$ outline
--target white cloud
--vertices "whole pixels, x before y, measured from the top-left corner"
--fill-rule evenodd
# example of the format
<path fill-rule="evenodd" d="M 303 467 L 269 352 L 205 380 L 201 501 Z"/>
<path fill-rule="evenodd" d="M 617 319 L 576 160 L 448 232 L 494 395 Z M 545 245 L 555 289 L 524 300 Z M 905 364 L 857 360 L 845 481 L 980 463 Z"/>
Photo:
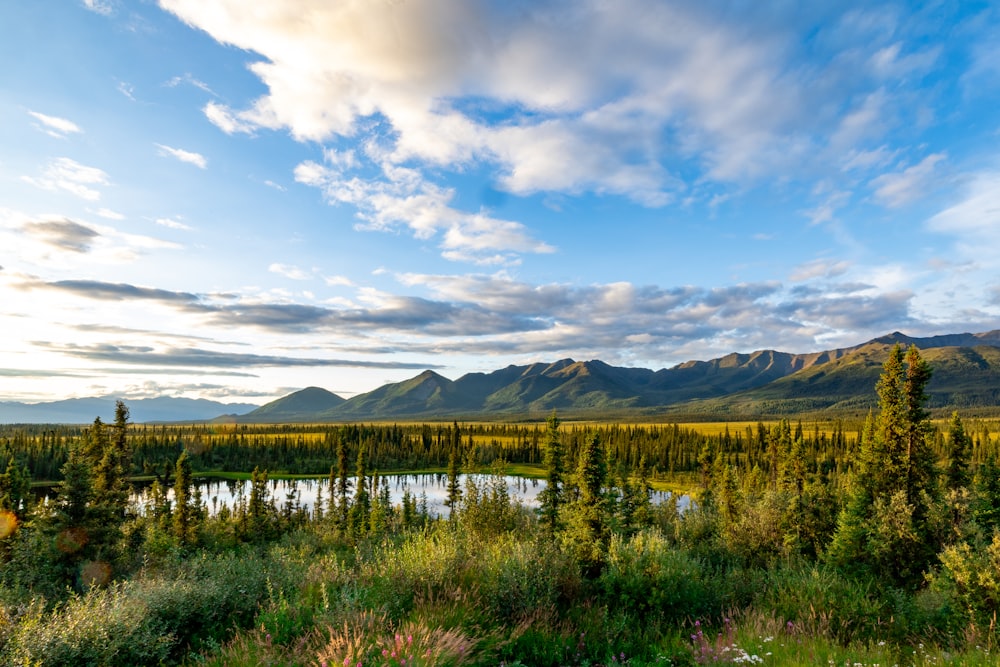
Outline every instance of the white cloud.
<path fill-rule="evenodd" d="M 220 0 L 209 5 L 196 0 L 163 0 L 160 5 L 221 41 L 262 55 L 250 68 L 269 90 L 244 110 L 212 102 L 204 107 L 205 115 L 226 133 L 253 132 L 255 128 L 288 129 L 296 139 L 317 141 L 368 134 L 374 116 L 391 126 L 392 145 L 386 156 L 395 163 L 413 160 L 452 167 L 485 162 L 499 169 L 499 182 L 515 193 L 592 191 L 625 196 L 655 207 L 669 202 L 678 185 L 663 161 L 695 155 L 713 178 L 727 180 L 755 179 L 809 153 L 808 127 L 815 116 L 808 107 L 810 73 L 784 72 L 781 38 L 764 22 L 754 26 L 764 32 L 755 36 L 699 9 L 645 0 L 627 0 L 610 6 L 595 0 L 574 4 L 571 13 L 546 3 L 518 12 L 463 1 L 329 4 L 323 0 L 263 0 L 249 13 L 239 0 Z M 495 113 L 507 119 L 498 126 L 483 117 Z"/>
<path fill-rule="evenodd" d="M 530 238 L 526 228 L 521 223 L 494 218 L 484 211 L 473 213 L 457 210 L 450 205 L 455 192 L 426 182 L 418 171 L 383 164 L 385 180 L 347 177 L 339 166 L 325 166 L 307 160 L 295 168 L 295 181 L 320 188 L 331 203 L 345 203 L 357 207 L 362 229 L 389 230 L 401 226 L 409 227 L 418 239 L 429 239 L 440 233 L 443 237 L 441 243 L 444 257 L 451 260 L 490 264 L 516 262 L 516 252 L 548 253 L 554 250 L 548 245 Z M 341 156 L 335 153 L 331 158 L 338 160 Z"/>
<path fill-rule="evenodd" d="M 353 286 L 354 284 L 352 280 L 344 276 L 338 275 L 332 276 L 324 276 L 323 279 L 328 286 Z"/>
<path fill-rule="evenodd" d="M 207 161 L 205 157 L 199 153 L 187 151 L 182 149 L 172 147 L 157 143 L 153 144 L 158 147 L 160 156 L 166 156 L 173 157 L 183 162 L 191 164 L 203 169 L 207 169 Z"/>
<path fill-rule="evenodd" d="M 884 145 L 876 149 L 868 150 L 851 149 L 843 159 L 841 167 L 844 171 L 863 170 L 885 167 L 895 159 L 898 154 L 898 150 L 891 150 L 888 146 Z"/>
<path fill-rule="evenodd" d="M 82 0 L 84 8 L 99 14 L 107 16 L 112 14 L 114 10 L 114 6 L 111 0 Z"/>
<path fill-rule="evenodd" d="M 277 274 L 293 280 L 309 280 L 311 277 L 309 273 L 296 266 L 277 263 L 272 263 L 268 268 L 269 272 Z"/>
<path fill-rule="evenodd" d="M 198 79 L 189 73 L 182 75 L 176 76 L 167 81 L 164 85 L 171 88 L 175 88 L 181 84 L 185 83 L 197 88 L 212 95 L 215 95 L 215 93 L 208 84 Z"/>
<path fill-rule="evenodd" d="M 837 191 L 829 194 L 822 203 L 815 208 L 804 212 L 809 219 L 812 225 L 816 225 L 833 221 L 837 210 L 845 206 L 851 200 L 851 194 L 848 192 Z"/>
<path fill-rule="evenodd" d="M 172 229 L 184 231 L 190 231 L 192 228 L 188 225 L 178 220 L 170 218 L 159 218 L 154 221 L 158 225 Z"/>
<path fill-rule="evenodd" d="M 113 220 L 124 220 L 125 216 L 118 212 L 111 209 L 102 207 L 97 210 L 96 214 L 103 218 Z"/>
<path fill-rule="evenodd" d="M 67 119 L 48 115 L 33 111 L 27 112 L 41 124 L 37 126 L 40 130 L 53 137 L 58 138 L 66 138 L 69 134 L 81 133 L 82 129 L 75 123 Z"/>
<path fill-rule="evenodd" d="M 92 186 L 109 185 L 108 175 L 101 169 L 84 165 L 66 157 L 61 157 L 53 160 L 43 168 L 41 177 L 22 177 L 25 181 L 45 190 L 56 191 L 62 190 L 89 201 L 96 201 L 100 199 L 101 193 Z"/>
<path fill-rule="evenodd" d="M 946 158 L 945 153 L 935 153 L 928 156 L 918 163 L 900 172 L 884 174 L 872 180 L 871 184 L 875 188 L 874 197 L 879 203 L 890 208 L 896 208 L 904 206 L 926 195 L 931 186 L 936 164 Z"/>
<path fill-rule="evenodd" d="M 838 276 L 844 274 L 850 266 L 850 262 L 825 259 L 817 259 L 802 264 L 795 268 L 788 279 L 794 282 L 800 282 L 810 280 L 816 278 L 829 278 Z"/>
<path fill-rule="evenodd" d="M 117 90 L 131 101 L 136 101 L 134 94 L 134 88 L 132 85 L 125 82 L 119 81 L 117 86 Z"/>
<path fill-rule="evenodd" d="M 1000 262 L 995 257 L 995 253 L 988 250 L 1000 246 L 1000 172 L 984 172 L 973 175 L 966 185 L 960 201 L 933 216 L 927 223 L 927 227 L 933 231 L 952 235 L 957 238 L 959 252 L 984 267 L 995 268 Z"/>
<path fill-rule="evenodd" d="M 256 126 L 255 124 L 247 120 L 240 118 L 240 114 L 233 113 L 232 111 L 223 105 L 213 102 L 209 102 L 204 106 L 203 111 L 208 120 L 218 127 L 227 134 L 243 133 L 248 134 L 252 134 Z"/>

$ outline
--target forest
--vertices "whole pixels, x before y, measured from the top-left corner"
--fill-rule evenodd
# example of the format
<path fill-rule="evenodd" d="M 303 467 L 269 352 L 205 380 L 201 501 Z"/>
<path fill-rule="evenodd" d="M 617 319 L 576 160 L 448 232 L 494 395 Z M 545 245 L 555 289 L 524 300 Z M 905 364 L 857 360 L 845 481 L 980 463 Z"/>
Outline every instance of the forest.
<path fill-rule="evenodd" d="M 874 390 L 878 407 L 864 418 L 805 424 L 787 419 L 706 429 L 684 424 L 561 423 L 556 413 L 543 423 L 388 423 L 308 425 L 135 425 L 125 402 L 119 402 L 113 422 L 82 426 L 0 426 L 0 665 L 395 665 L 714 665 L 731 663 L 865 665 L 996 664 L 1000 599 L 1000 443 L 997 423 L 984 419 L 931 420 L 925 389 L 933 370 L 915 347 L 891 349 Z M 448 478 L 447 517 L 431 516 L 414 493 L 391 502 L 385 473 L 435 472 Z M 231 505 L 211 509 L 195 481 L 205 475 L 248 476 L 251 491 Z M 322 479 L 320 497 L 310 506 L 278 505 L 271 480 L 296 475 Z M 512 471 L 545 479 L 538 508 L 525 506 L 511 493 L 505 475 Z M 650 501 L 653 488 L 691 494 L 692 505 Z M 134 486 L 145 485 L 149 502 L 137 502 Z"/>

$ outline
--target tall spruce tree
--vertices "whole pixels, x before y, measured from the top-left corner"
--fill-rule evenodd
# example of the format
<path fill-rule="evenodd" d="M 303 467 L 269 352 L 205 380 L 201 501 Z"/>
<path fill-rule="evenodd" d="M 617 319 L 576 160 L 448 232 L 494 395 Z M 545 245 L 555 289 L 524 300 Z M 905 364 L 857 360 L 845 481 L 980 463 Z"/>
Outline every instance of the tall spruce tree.
<path fill-rule="evenodd" d="M 916 585 L 937 552 L 934 527 L 930 525 L 930 506 L 933 489 L 934 468 L 927 441 L 929 430 L 929 415 L 924 406 L 927 399 L 925 387 L 931 376 L 931 369 L 913 345 L 905 354 L 898 343 L 892 348 L 876 387 L 879 400 L 879 412 L 874 418 L 870 415 L 862 435 L 861 450 L 851 491 L 839 518 L 838 527 L 827 554 L 831 561 L 848 568 L 863 570 L 899 585 Z"/>
<path fill-rule="evenodd" d="M 562 500 L 563 468 L 563 450 L 559 430 L 560 422 L 554 411 L 547 421 L 547 436 L 544 454 L 544 463 L 546 471 L 546 487 L 540 494 L 540 512 L 543 528 L 551 535 L 557 531 L 559 523 L 559 513 Z"/>
<path fill-rule="evenodd" d="M 177 460 L 175 466 L 174 499 L 175 505 L 172 517 L 172 530 L 179 543 L 186 546 L 195 544 L 197 535 L 197 509 L 194 505 L 191 493 L 193 480 L 191 464 L 186 450 L 183 450 Z"/>
<path fill-rule="evenodd" d="M 565 538 L 576 557 L 585 576 L 595 579 L 604 568 L 609 540 L 607 501 L 604 488 L 607 478 L 607 465 L 604 447 L 598 435 L 590 434 L 579 453 L 575 479 L 579 494 L 570 508 L 568 526 Z"/>
<path fill-rule="evenodd" d="M 970 481 L 969 470 L 969 459 L 972 447 L 972 440 L 965 430 L 962 421 L 959 416 L 958 412 L 954 412 L 950 424 L 950 429 L 947 448 L 947 461 L 945 473 L 945 484 L 947 489 L 956 490 L 968 486 Z"/>
<path fill-rule="evenodd" d="M 446 497 L 444 504 L 450 510 L 449 519 L 452 523 L 457 522 L 462 494 L 462 490 L 459 480 L 459 474 L 457 458 L 458 454 L 454 443 L 449 455 L 447 473 Z"/>

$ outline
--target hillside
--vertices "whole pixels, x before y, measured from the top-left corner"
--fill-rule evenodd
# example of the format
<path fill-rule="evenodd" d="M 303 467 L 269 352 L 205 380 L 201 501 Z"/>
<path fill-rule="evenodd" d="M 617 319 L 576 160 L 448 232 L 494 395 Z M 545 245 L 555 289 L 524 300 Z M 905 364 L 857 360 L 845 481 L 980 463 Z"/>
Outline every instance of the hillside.
<path fill-rule="evenodd" d="M 696 419 L 739 419 L 822 413 L 828 415 L 862 415 L 875 405 L 874 386 L 892 344 L 916 345 L 935 371 L 928 387 L 929 407 L 942 413 L 956 408 L 967 413 L 1000 412 L 1000 331 L 916 338 L 895 332 L 852 347 L 800 354 L 769 350 L 730 354 L 708 361 L 690 361 L 657 371 L 641 368 L 615 367 L 599 360 L 577 361 L 570 359 L 508 367 L 487 373 L 471 373 L 454 380 L 429 370 L 402 382 L 388 384 L 347 400 L 320 387 L 308 387 L 261 406 L 163 397 L 128 401 L 134 422 L 203 421 L 254 423 L 330 422 L 393 419 L 480 418 L 540 418 L 556 410 L 563 416 L 590 417 Z M 113 398 L 88 398 L 40 404 L 0 403 L 0 423 L 88 423 L 97 415 L 109 420 L 115 411 Z"/>
<path fill-rule="evenodd" d="M 317 414 L 333 408 L 345 402 L 345 399 L 327 390 L 317 387 L 308 387 L 266 404 L 242 416 L 243 420 L 258 423 L 283 423 L 303 421 L 308 421 Z"/>
<path fill-rule="evenodd" d="M 928 388 L 931 409 L 1000 409 L 1000 330 L 976 334 L 952 334 L 918 339 L 896 332 L 853 347 L 801 354 L 769 350 L 731 354 L 709 361 L 692 361 L 656 371 L 639 368 L 615 367 L 598 360 L 576 361 L 569 359 L 504 368 L 490 373 L 470 373 L 453 381 L 430 370 L 401 383 L 393 383 L 315 412 L 294 413 L 279 409 L 288 396 L 240 418 L 249 422 L 265 415 L 285 414 L 285 421 L 341 421 L 373 419 L 469 417 L 535 417 L 556 410 L 567 416 L 656 416 L 725 419 L 798 414 L 823 410 L 831 414 L 862 414 L 875 404 L 874 386 L 888 352 L 893 344 L 917 345 L 935 370 Z"/>

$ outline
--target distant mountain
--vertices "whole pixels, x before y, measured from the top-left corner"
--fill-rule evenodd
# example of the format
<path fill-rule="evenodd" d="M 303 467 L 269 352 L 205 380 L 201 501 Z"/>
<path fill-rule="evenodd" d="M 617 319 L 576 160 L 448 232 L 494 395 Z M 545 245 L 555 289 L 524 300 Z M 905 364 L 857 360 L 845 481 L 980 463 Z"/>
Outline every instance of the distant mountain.
<path fill-rule="evenodd" d="M 1000 408 L 1000 338 L 995 331 L 984 334 L 961 334 L 928 338 L 913 338 L 896 333 L 847 350 L 838 350 L 827 359 L 763 385 L 713 398 L 703 398 L 672 404 L 666 410 L 667 414 L 704 415 L 713 418 L 801 414 L 806 412 L 861 413 L 878 405 L 874 388 L 890 350 L 897 342 L 905 346 L 913 344 L 922 350 L 922 357 L 932 366 L 933 374 L 927 386 L 928 406 L 941 411 Z"/>
<path fill-rule="evenodd" d="M 306 421 L 320 413 L 332 409 L 345 402 L 345 399 L 327 390 L 316 387 L 309 387 L 271 402 L 242 415 L 240 421 L 255 423 L 284 423 Z"/>
<path fill-rule="evenodd" d="M 97 416 L 107 423 L 114 420 L 116 398 L 104 397 L 100 398 L 83 398 L 33 404 L 14 402 L 0 402 L 0 423 L 48 423 L 85 424 L 93 422 Z M 124 399 L 130 411 L 131 421 L 135 423 L 208 420 L 223 414 L 242 414 L 259 407 L 253 404 L 239 403 L 224 403 L 202 399 L 158 397 L 149 399 Z"/>

